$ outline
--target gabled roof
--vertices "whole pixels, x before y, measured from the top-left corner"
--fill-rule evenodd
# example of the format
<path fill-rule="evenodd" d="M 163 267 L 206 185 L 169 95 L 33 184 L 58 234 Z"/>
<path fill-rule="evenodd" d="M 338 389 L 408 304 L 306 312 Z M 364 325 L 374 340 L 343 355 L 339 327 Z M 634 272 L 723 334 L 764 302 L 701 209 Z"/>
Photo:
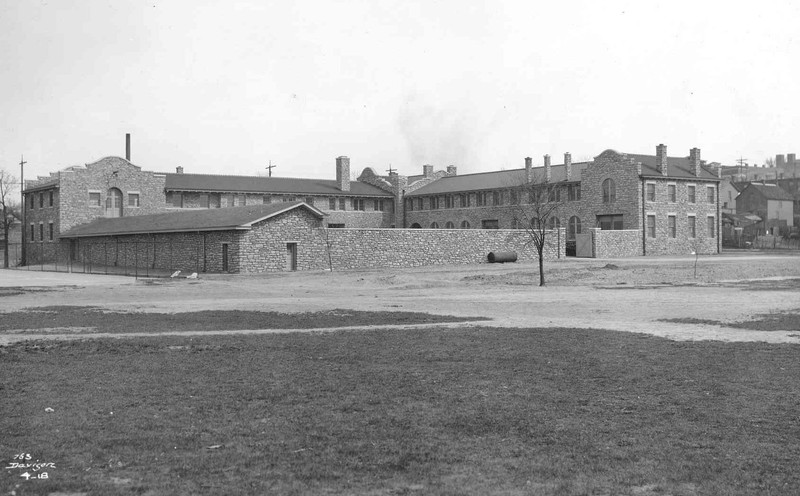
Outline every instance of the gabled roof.
<path fill-rule="evenodd" d="M 526 168 L 478 173 L 443 177 L 406 195 L 408 197 L 436 194 L 454 193 L 471 191 L 505 189 L 523 186 L 526 182 Z M 551 169 L 551 182 L 560 182 L 566 180 L 566 170 L 564 165 L 553 165 Z M 580 172 L 587 167 L 588 163 L 584 162 L 573 162 L 571 169 L 571 181 L 580 181 Z M 540 183 L 544 181 L 545 167 L 536 167 L 532 169 L 535 182 Z"/>
<path fill-rule="evenodd" d="M 248 230 L 255 223 L 298 208 L 306 209 L 318 218 L 322 218 L 326 214 L 303 202 L 284 202 L 280 203 L 213 209 L 196 209 L 158 214 L 112 218 L 98 218 L 89 223 L 76 226 L 59 236 L 63 238 L 71 238 L 95 236 L 206 231 L 235 230 Z"/>
<path fill-rule="evenodd" d="M 752 188 L 768 200 L 785 200 L 792 201 L 794 200 L 793 196 L 778 186 L 773 184 L 750 183 L 743 192 Z"/>
<path fill-rule="evenodd" d="M 350 191 L 341 191 L 336 180 L 306 179 L 296 178 L 245 176 L 166 173 L 165 187 L 167 191 L 221 192 L 234 193 L 264 193 L 324 195 L 388 197 L 393 195 L 373 185 L 356 181 L 350 181 Z"/>
<path fill-rule="evenodd" d="M 694 172 L 694 168 L 688 157 L 667 157 L 667 175 L 663 176 L 657 169 L 657 157 L 653 155 L 646 155 L 626 153 L 628 157 L 642 163 L 642 176 L 649 176 L 679 178 L 696 178 L 710 180 L 720 180 L 717 176 L 702 166 L 700 175 L 696 176 Z"/>

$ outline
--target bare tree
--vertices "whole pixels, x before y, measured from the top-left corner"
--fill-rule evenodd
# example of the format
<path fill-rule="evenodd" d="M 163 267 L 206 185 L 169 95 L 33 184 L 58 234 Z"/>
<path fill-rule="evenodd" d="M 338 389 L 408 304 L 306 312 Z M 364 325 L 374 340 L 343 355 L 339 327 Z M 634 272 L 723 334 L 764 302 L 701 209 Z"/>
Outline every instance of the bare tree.
<path fill-rule="evenodd" d="M 13 222 L 16 217 L 17 205 L 13 199 L 13 193 L 17 186 L 17 179 L 4 169 L 0 169 L 0 208 L 2 208 L 2 217 L 0 220 L 4 237 L 3 246 L 3 268 L 9 268 L 9 231 Z"/>
<path fill-rule="evenodd" d="M 775 167 L 776 163 L 774 158 L 770 157 L 767 157 L 764 162 L 767 167 Z"/>
<path fill-rule="evenodd" d="M 569 193 L 569 185 L 548 181 L 544 179 L 538 180 L 534 177 L 530 181 L 526 181 L 513 187 L 510 191 L 510 201 L 512 209 L 512 221 L 516 228 L 524 230 L 529 238 L 527 244 L 532 244 L 537 252 L 539 271 L 539 286 L 545 286 L 544 265 L 544 259 L 548 240 L 551 234 L 559 235 L 557 230 L 560 226 L 559 215 Z"/>

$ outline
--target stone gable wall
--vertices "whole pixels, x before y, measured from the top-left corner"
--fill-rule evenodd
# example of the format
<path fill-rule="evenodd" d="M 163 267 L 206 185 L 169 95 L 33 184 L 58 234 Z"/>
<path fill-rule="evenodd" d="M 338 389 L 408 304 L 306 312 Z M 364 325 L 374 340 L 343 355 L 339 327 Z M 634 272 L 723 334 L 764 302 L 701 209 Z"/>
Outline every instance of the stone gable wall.
<path fill-rule="evenodd" d="M 118 188 L 123 194 L 122 216 L 146 215 L 165 212 L 167 207 L 164 193 L 165 179 L 163 175 L 143 170 L 120 157 L 107 157 L 85 167 L 59 172 L 60 200 L 59 204 L 60 220 L 60 230 L 65 231 L 77 225 L 89 222 L 96 218 L 105 216 L 105 200 L 107 191 L 111 188 Z M 89 190 L 101 192 L 101 206 L 89 206 Z M 140 196 L 140 207 L 128 207 L 129 192 L 138 192 Z"/>

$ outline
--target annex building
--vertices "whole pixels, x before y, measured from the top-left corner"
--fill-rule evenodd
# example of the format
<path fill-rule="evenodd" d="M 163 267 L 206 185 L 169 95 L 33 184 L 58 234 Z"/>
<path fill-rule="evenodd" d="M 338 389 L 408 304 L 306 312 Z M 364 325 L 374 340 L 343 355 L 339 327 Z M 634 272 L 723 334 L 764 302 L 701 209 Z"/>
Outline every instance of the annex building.
<path fill-rule="evenodd" d="M 101 265 L 142 264 L 146 266 L 216 272 L 252 272 L 406 266 L 482 262 L 491 251 L 516 251 L 521 261 L 537 258 L 517 211 L 526 205 L 520 191 L 536 184 L 558 184 L 557 209 L 550 219 L 547 256 L 553 258 L 567 255 L 610 257 L 663 254 L 716 253 L 720 251 L 719 176 L 700 159 L 700 149 L 693 148 L 687 157 L 668 157 L 665 145 L 657 145 L 655 155 L 629 154 L 607 150 L 588 162 L 573 162 L 567 153 L 562 164 L 553 165 L 546 154 L 542 165 L 535 167 L 530 157 L 520 169 L 458 175 L 455 165 L 439 171 L 425 164 L 421 175 L 379 174 L 366 167 L 356 180 L 351 180 L 349 157 L 335 159 L 335 179 L 307 179 L 197 174 L 185 173 L 181 167 L 170 173 L 141 170 L 127 158 L 107 157 L 83 166 L 72 166 L 24 184 L 24 224 L 28 263 L 40 263 L 54 258 Z"/>

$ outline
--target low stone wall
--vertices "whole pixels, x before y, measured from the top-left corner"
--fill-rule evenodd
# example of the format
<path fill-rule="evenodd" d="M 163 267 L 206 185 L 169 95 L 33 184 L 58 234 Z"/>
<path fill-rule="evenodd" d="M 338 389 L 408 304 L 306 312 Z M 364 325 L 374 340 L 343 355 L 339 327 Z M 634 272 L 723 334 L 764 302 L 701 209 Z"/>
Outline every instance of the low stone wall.
<path fill-rule="evenodd" d="M 596 258 L 619 258 L 637 256 L 642 256 L 642 246 L 641 231 L 637 230 L 602 230 L 598 228 L 593 228 L 593 253 Z"/>
<path fill-rule="evenodd" d="M 437 229 L 329 229 L 328 236 L 333 270 L 362 268 L 405 267 L 486 263 L 488 252 L 516 252 L 520 262 L 533 262 L 539 258 L 527 232 L 523 230 Z M 565 257 L 565 229 L 559 229 L 546 239 L 545 258 L 549 260 Z M 327 252 L 322 258 L 323 268 L 327 267 Z"/>

